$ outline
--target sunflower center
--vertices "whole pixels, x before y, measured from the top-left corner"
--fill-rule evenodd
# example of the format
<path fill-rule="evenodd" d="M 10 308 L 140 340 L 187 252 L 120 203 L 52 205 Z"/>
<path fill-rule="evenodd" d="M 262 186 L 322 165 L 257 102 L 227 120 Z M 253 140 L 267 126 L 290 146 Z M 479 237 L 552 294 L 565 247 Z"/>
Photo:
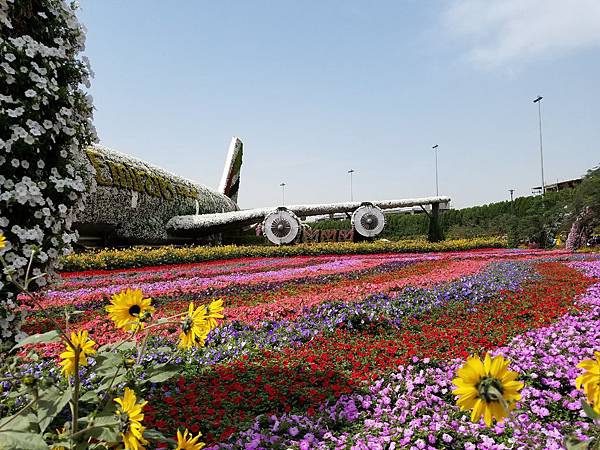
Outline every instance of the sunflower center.
<path fill-rule="evenodd" d="M 137 316 L 140 314 L 141 310 L 140 306 L 138 305 L 132 305 L 129 309 L 128 311 L 131 316 Z"/>
<path fill-rule="evenodd" d="M 491 377 L 483 377 L 477 386 L 477 389 L 479 397 L 484 400 L 488 403 L 493 402 L 501 402 L 503 399 L 502 394 L 503 396 L 504 390 L 501 381 L 495 378 Z"/>
<path fill-rule="evenodd" d="M 187 316 L 181 323 L 181 328 L 184 333 L 187 334 L 191 331 L 193 326 L 193 322 L 191 317 Z"/>
<path fill-rule="evenodd" d="M 128 414 L 124 412 L 122 412 L 119 416 L 119 432 L 123 433 L 127 433 L 129 429 L 130 424 L 130 420 Z"/>

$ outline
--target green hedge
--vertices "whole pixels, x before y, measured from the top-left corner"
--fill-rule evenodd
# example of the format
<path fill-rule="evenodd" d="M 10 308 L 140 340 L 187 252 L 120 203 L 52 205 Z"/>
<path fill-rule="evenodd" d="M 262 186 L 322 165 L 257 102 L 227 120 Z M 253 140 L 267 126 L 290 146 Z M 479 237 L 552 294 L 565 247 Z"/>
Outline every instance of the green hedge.
<path fill-rule="evenodd" d="M 301 244 L 290 246 L 236 246 L 232 245 L 212 247 L 199 246 L 183 247 L 166 246 L 154 248 L 137 247 L 128 249 L 108 249 L 79 253 L 68 256 L 63 259 L 63 271 L 73 271 L 130 268 L 171 264 L 194 263 L 215 260 L 248 257 L 272 257 L 335 254 L 358 254 L 448 251 L 456 251 L 483 248 L 507 248 L 507 241 L 500 238 L 478 238 L 467 240 L 449 240 L 435 243 L 419 240 L 362 242 L 358 243 L 344 242 L 309 244 Z"/>
<path fill-rule="evenodd" d="M 513 202 L 505 201 L 461 209 L 454 209 L 442 212 L 440 216 L 440 224 L 443 232 L 449 239 L 468 239 L 476 237 L 508 236 L 514 244 L 526 241 L 538 232 L 545 224 L 537 222 L 551 222 L 553 217 L 564 212 L 564 205 L 572 203 L 576 190 L 568 189 L 557 192 L 547 192 L 545 197 L 537 196 L 518 197 Z M 381 235 L 384 239 L 395 240 L 427 236 L 429 223 L 428 215 L 423 214 L 395 214 L 386 216 L 386 225 Z M 349 220 L 326 220 L 309 224 L 314 228 L 327 229 L 346 229 L 351 227 Z"/>

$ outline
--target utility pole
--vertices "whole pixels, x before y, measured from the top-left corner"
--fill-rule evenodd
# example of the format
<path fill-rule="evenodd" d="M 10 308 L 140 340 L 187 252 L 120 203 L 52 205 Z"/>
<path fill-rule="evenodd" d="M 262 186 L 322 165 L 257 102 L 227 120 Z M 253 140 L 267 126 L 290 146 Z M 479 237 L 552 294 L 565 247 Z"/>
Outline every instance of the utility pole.
<path fill-rule="evenodd" d="M 351 203 L 353 200 L 353 173 L 355 172 L 354 169 L 347 170 L 350 175 L 350 197 Z"/>
<path fill-rule="evenodd" d="M 437 150 L 439 146 L 437 144 L 432 147 L 434 149 L 435 153 L 435 170 L 436 190 L 436 196 L 439 196 L 438 179 L 438 150 Z"/>
<path fill-rule="evenodd" d="M 538 95 L 538 97 L 532 101 L 538 104 L 539 130 L 540 155 L 541 171 L 541 180 L 542 184 L 541 186 L 542 192 L 542 196 L 546 195 L 545 194 L 544 168 L 543 155 L 543 148 L 542 129 L 541 106 L 541 101 L 543 97 Z"/>
<path fill-rule="evenodd" d="M 285 187 L 286 185 L 283 181 L 280 185 L 282 189 L 282 206 L 285 206 Z"/>

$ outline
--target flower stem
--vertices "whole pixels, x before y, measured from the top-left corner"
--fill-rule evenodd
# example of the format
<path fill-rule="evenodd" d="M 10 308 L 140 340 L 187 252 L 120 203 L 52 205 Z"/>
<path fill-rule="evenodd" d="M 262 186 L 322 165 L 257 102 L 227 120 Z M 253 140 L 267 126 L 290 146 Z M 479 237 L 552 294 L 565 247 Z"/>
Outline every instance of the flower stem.
<path fill-rule="evenodd" d="M 81 350 L 78 345 L 74 349 L 75 358 L 74 365 L 73 390 L 72 399 L 71 398 L 72 406 L 72 421 L 71 440 L 73 440 L 73 436 L 77 433 L 78 429 L 79 402 L 80 379 L 79 374 L 79 358 Z"/>

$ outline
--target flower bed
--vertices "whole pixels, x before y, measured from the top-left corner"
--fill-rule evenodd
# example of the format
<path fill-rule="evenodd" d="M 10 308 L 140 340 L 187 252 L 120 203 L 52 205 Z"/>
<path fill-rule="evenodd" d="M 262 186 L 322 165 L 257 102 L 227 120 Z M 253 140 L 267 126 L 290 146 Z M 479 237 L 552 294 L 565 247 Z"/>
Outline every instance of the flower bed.
<path fill-rule="evenodd" d="M 580 372 L 576 367 L 581 360 L 593 357 L 593 350 L 600 348 L 600 283 L 595 283 L 578 302 L 579 312 L 564 316 L 554 324 L 527 332 L 512 339 L 506 346 L 496 349 L 493 353 L 506 356 L 512 361 L 511 368 L 519 372 L 525 383 L 519 408 L 514 419 L 488 429 L 482 422 L 471 424 L 465 414 L 457 408 L 451 394 L 451 381 L 462 360 L 436 362 L 427 358 L 413 358 L 394 372 L 371 385 L 366 392 L 358 392 L 346 395 L 308 415 L 286 414 L 260 416 L 248 430 L 238 434 L 226 444 L 216 445 L 211 448 L 255 448 L 278 445 L 284 448 L 319 448 L 388 449 L 408 447 L 422 449 L 450 448 L 483 449 L 534 448 L 562 449 L 564 435 L 577 429 L 580 436 L 594 432 L 592 422 L 581 415 L 581 402 L 584 398 L 583 392 L 576 389 L 574 381 Z M 573 266 L 600 280 L 600 262 L 578 263 Z"/>
<path fill-rule="evenodd" d="M 289 258 L 249 258 L 133 269 L 66 273 L 62 282 L 46 293 L 45 311 L 60 320 L 64 305 L 84 312 L 71 317 L 70 330 L 87 330 L 97 344 L 117 342 L 124 337 L 103 311 L 112 295 L 126 287 L 140 287 L 153 301 L 155 319 L 184 311 L 190 300 L 200 304 L 223 298 L 225 320 L 209 333 L 204 346 L 177 353 L 178 330 L 166 328 L 150 341 L 142 363 L 145 371 L 174 358 L 181 375 L 145 391 L 144 425 L 174 439 L 178 428 L 204 434 L 202 439 L 214 448 L 401 448 L 507 448 L 516 444 L 531 448 L 555 448 L 574 428 L 587 437 L 595 432 L 590 420 L 583 418 L 580 402 L 584 395 L 574 387 L 578 363 L 598 349 L 598 333 L 600 260 L 590 255 L 574 255 L 564 252 L 503 249 L 421 254 L 324 255 Z M 469 421 L 469 414 L 457 409 L 450 380 L 468 355 L 486 351 L 507 356 L 525 384 L 517 410 L 518 418 L 491 427 Z M 57 375 L 55 358 L 61 346 L 50 343 L 37 346 L 49 358 L 29 369 L 34 374 L 48 370 Z M 40 309 L 31 305 L 27 325 L 30 332 L 50 329 Z M 82 371 L 83 390 L 93 388 L 93 355 L 89 367 Z M 528 435 L 517 424 L 527 424 Z"/>
<path fill-rule="evenodd" d="M 63 259 L 63 267 L 65 271 L 84 270 L 94 270 L 139 267 L 200 262 L 226 259 L 252 257 L 273 257 L 335 254 L 339 255 L 447 251 L 458 251 L 483 248 L 502 248 L 507 247 L 507 243 L 504 239 L 496 238 L 453 239 L 435 243 L 431 243 L 424 241 L 404 241 L 392 242 L 384 241 L 353 243 L 334 243 L 302 244 L 291 246 L 235 246 L 207 247 L 203 246 L 189 247 L 179 247 L 167 246 L 155 248 L 136 248 L 125 250 L 105 250 L 81 253 L 68 256 Z"/>
<path fill-rule="evenodd" d="M 575 296 L 585 291 L 592 280 L 559 263 L 547 263 L 540 266 L 541 279 L 529 282 L 524 290 L 516 290 L 518 271 L 503 268 L 498 272 L 458 283 L 449 288 L 429 291 L 409 291 L 394 304 L 388 297 L 356 313 L 355 305 L 336 311 L 340 320 L 333 329 L 324 327 L 309 340 L 297 346 L 287 346 L 277 353 L 270 350 L 258 352 L 226 365 L 219 365 L 187 382 L 182 380 L 167 391 L 167 395 L 151 401 L 150 417 L 157 422 L 152 424 L 162 431 L 185 424 L 189 429 L 189 410 L 199 408 L 201 412 L 193 415 L 193 421 L 204 432 L 220 440 L 244 424 L 249 409 L 252 416 L 276 412 L 303 411 L 309 414 L 326 399 L 332 400 L 355 389 L 415 357 L 432 357 L 439 361 L 497 347 L 506 343 L 509 338 L 521 332 L 550 322 L 565 313 L 572 304 Z M 209 403 L 215 392 L 220 392 L 225 400 L 213 404 L 210 413 L 202 412 L 201 405 Z M 156 405 L 164 402 L 187 406 L 162 412 Z M 331 315 L 320 309 L 313 319 L 327 321 Z M 391 317 L 383 305 L 390 305 Z M 489 281 L 494 278 L 498 280 L 496 286 Z M 403 313 L 400 305 L 408 305 Z M 409 304 L 406 296 L 413 298 Z"/>
<path fill-rule="evenodd" d="M 220 298 L 224 300 L 226 317 L 231 321 L 236 320 L 251 324 L 266 320 L 292 319 L 299 316 L 303 311 L 323 303 L 335 301 L 357 301 L 374 294 L 385 294 L 399 290 L 407 286 L 423 286 L 441 283 L 479 272 L 492 261 L 503 259 L 520 260 L 543 256 L 549 253 L 525 251 L 488 250 L 482 251 L 436 254 L 388 254 L 255 259 L 247 259 L 163 267 L 158 266 L 151 269 L 68 273 L 60 284 L 44 293 L 44 312 L 34 305 L 29 306 L 29 318 L 24 327 L 25 332 L 36 333 L 48 331 L 53 324 L 46 315 L 62 320 L 64 306 L 79 311 L 71 320 L 71 327 L 76 331 L 83 328 L 93 330 L 99 343 L 113 342 L 124 334 L 115 329 L 105 315 L 103 307 L 108 304 L 110 296 L 127 288 L 139 288 L 148 296 L 152 297 L 160 317 L 179 310 L 192 300 L 197 302 Z"/>

